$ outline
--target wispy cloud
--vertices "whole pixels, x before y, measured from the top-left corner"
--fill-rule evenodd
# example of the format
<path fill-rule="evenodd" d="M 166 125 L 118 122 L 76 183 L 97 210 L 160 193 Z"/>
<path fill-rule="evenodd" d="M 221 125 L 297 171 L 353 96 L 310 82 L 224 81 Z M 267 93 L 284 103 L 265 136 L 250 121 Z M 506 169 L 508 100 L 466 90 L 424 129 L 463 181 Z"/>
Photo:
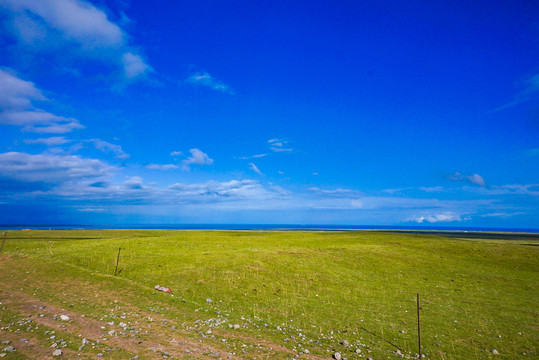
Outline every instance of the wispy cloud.
<path fill-rule="evenodd" d="M 449 222 L 458 222 L 462 221 L 469 220 L 469 218 L 464 218 L 459 215 L 454 213 L 446 212 L 447 213 L 435 214 L 430 214 L 415 216 L 408 219 L 407 218 L 407 222 L 411 222 L 422 223 L 426 222 L 430 223 Z"/>
<path fill-rule="evenodd" d="M 48 138 L 28 139 L 24 140 L 24 143 L 29 144 L 36 144 L 50 146 L 56 146 L 65 144 L 70 142 L 73 140 L 66 139 L 63 137 L 50 137 Z"/>
<path fill-rule="evenodd" d="M 471 175 L 464 175 L 458 172 L 455 172 L 455 173 L 447 177 L 451 180 L 454 181 L 466 181 L 470 183 L 484 187 L 486 186 L 485 181 L 481 175 L 475 173 Z"/>
<path fill-rule="evenodd" d="M 481 217 L 495 217 L 506 218 L 514 216 L 523 215 L 527 213 L 522 212 L 508 213 L 504 212 L 500 212 L 498 213 L 491 213 L 479 215 Z"/>
<path fill-rule="evenodd" d="M 76 129 L 84 128 L 77 119 L 64 117 L 56 115 L 38 108 L 34 104 L 35 101 L 45 101 L 47 100 L 40 90 L 30 81 L 23 80 L 16 76 L 11 72 L 0 68 L 0 124 L 19 126 L 23 126 L 22 131 L 41 133 L 66 133 Z"/>
<path fill-rule="evenodd" d="M 264 154 L 266 153 L 262 154 L 257 154 L 250 156 L 246 156 L 238 157 L 238 159 L 245 160 L 247 160 L 255 158 L 260 158 L 268 156 L 268 154 Z"/>
<path fill-rule="evenodd" d="M 362 192 L 355 190 L 342 188 L 332 189 L 323 189 L 316 187 L 312 187 L 307 190 L 309 190 L 318 194 L 322 194 L 327 196 L 344 197 L 357 197 L 362 195 Z"/>
<path fill-rule="evenodd" d="M 193 165 L 212 165 L 214 160 L 210 158 L 207 154 L 198 149 L 194 148 L 195 149 L 191 149 L 188 151 L 192 154 L 191 155 L 190 157 L 182 161 L 181 164 L 182 170 L 189 171 L 192 164 Z"/>
<path fill-rule="evenodd" d="M 234 94 L 233 90 L 226 84 L 218 80 L 208 73 L 206 72 L 198 72 L 188 77 L 186 81 L 187 82 L 195 85 L 207 87 L 213 90 L 221 92 L 230 94 Z"/>
<path fill-rule="evenodd" d="M 82 56 L 90 59 L 112 64 L 122 69 L 125 78 L 131 81 L 152 71 L 152 69 L 128 43 L 129 37 L 121 27 L 110 20 L 105 12 L 87 1 L 79 0 L 51 0 L 45 1 L 23 0 L 0 0 L 0 6 L 8 10 L 8 17 L 10 15 L 11 31 L 22 47 L 26 47 L 29 54 L 40 53 L 47 53 L 54 57 L 58 55 L 50 52 L 49 48 L 63 48 L 62 55 L 64 60 L 70 57 L 76 58 Z"/>
<path fill-rule="evenodd" d="M 433 187 L 420 187 L 419 190 L 425 192 L 441 192 L 445 190 L 442 186 L 435 186 Z"/>
<path fill-rule="evenodd" d="M 528 101 L 531 95 L 535 93 L 539 92 L 539 74 L 535 74 L 523 80 L 521 87 L 524 87 L 514 96 L 513 100 L 508 103 L 496 108 L 492 112 L 502 111 L 506 109 Z"/>
<path fill-rule="evenodd" d="M 250 169 L 259 175 L 263 176 L 264 175 L 254 163 L 249 163 L 249 165 Z"/>
<path fill-rule="evenodd" d="M 533 197 L 539 196 L 539 184 L 508 184 L 506 185 L 495 185 L 488 188 L 474 188 L 470 187 L 468 188 L 464 188 L 464 190 L 471 191 L 486 195 L 520 195 L 535 196 Z"/>
<path fill-rule="evenodd" d="M 106 152 L 110 152 L 114 153 L 116 158 L 121 159 L 125 159 L 130 157 L 131 156 L 125 153 L 120 145 L 112 144 L 106 141 L 99 139 L 95 138 L 97 139 L 91 139 L 85 141 L 93 143 L 96 148 L 106 153 Z"/>
<path fill-rule="evenodd" d="M 288 141 L 284 139 L 280 139 L 274 138 L 276 139 L 272 139 L 268 140 L 268 145 L 269 143 L 270 149 L 274 152 L 292 152 L 293 150 L 292 148 L 288 147 L 287 148 Z"/>
<path fill-rule="evenodd" d="M 163 171 L 169 170 L 173 170 L 179 168 L 179 166 L 174 164 L 149 164 L 145 166 L 145 167 L 152 170 L 165 170 Z"/>

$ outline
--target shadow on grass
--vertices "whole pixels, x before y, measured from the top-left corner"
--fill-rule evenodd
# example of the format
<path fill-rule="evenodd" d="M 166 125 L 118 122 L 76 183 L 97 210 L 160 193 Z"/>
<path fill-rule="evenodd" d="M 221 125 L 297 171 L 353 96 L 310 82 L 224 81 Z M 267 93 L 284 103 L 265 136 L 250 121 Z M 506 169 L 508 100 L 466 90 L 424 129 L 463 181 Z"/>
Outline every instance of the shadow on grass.
<path fill-rule="evenodd" d="M 404 352 L 404 350 L 402 349 L 397 345 L 379 335 L 363 327 L 358 327 L 362 330 L 384 341 L 402 352 Z"/>

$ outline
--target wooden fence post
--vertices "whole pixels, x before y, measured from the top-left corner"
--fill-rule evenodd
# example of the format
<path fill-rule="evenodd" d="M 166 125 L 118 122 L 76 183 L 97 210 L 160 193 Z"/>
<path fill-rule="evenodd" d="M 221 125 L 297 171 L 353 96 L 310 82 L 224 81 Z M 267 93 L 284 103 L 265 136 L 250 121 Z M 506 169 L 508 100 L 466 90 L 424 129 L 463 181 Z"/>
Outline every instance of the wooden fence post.
<path fill-rule="evenodd" d="M 120 256 L 121 246 L 118 251 L 116 266 L 114 276 L 118 275 L 117 274 L 118 266 Z"/>
<path fill-rule="evenodd" d="M 419 358 L 423 357 L 422 356 L 421 341 L 421 336 L 420 317 L 420 300 L 419 293 L 417 293 L 417 315 L 418 333 L 418 342 Z"/>
<path fill-rule="evenodd" d="M 7 232 L 4 232 L 4 235 L 1 247 L 0 248 L 0 254 L 3 250 L 4 244 L 7 236 Z"/>

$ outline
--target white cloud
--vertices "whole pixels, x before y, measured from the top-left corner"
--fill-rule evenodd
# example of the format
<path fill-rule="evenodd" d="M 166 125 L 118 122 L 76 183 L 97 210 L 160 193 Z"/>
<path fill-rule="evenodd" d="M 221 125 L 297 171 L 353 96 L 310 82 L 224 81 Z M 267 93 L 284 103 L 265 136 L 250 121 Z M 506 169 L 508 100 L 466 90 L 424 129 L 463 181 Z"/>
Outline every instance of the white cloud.
<path fill-rule="evenodd" d="M 49 27 L 58 31 L 69 40 L 75 41 L 86 47 L 94 48 L 113 47 L 119 47 L 124 45 L 126 36 L 120 27 L 110 21 L 105 13 L 88 2 L 77 0 L 49 0 L 45 1 L 25 0 L 1 0 L 0 4 L 13 10 L 20 13 L 29 12 L 39 17 L 42 22 L 46 23 Z"/>
<path fill-rule="evenodd" d="M 483 187 L 485 186 L 485 182 L 482 176 L 479 175 L 474 173 L 475 174 L 466 177 L 468 181 L 472 183 Z"/>
<path fill-rule="evenodd" d="M 190 166 L 195 164 L 198 165 L 209 165 L 213 164 L 213 159 L 209 158 L 209 156 L 205 153 L 198 149 L 195 148 L 188 151 L 192 154 L 189 158 L 182 161 L 182 170 L 190 171 Z"/>
<path fill-rule="evenodd" d="M 99 139 L 91 139 L 89 140 L 85 140 L 88 142 L 92 142 L 96 148 L 106 153 L 107 152 L 112 152 L 114 153 L 116 158 L 123 159 L 129 158 L 130 156 L 124 152 L 121 146 L 120 145 L 112 144 L 103 140 Z"/>
<path fill-rule="evenodd" d="M 74 180 L 78 180 L 92 178 L 97 178 L 109 175 L 114 171 L 114 168 L 99 160 L 95 159 L 85 159 L 78 156 L 66 155 L 44 154 L 34 155 L 26 153 L 14 152 L 0 153 L 0 175 L 18 180 L 30 182 L 43 182 L 60 183 Z"/>
<path fill-rule="evenodd" d="M 149 164 L 145 166 L 145 167 L 152 170 L 171 170 L 176 169 L 180 166 L 173 164 Z"/>
<path fill-rule="evenodd" d="M 50 137 L 48 138 L 28 139 L 27 139 L 23 141 L 27 144 L 39 144 L 49 146 L 55 146 L 62 145 L 66 143 L 71 142 L 72 141 L 63 137 Z"/>
<path fill-rule="evenodd" d="M 216 91 L 232 94 L 234 93 L 230 87 L 224 83 L 216 79 L 207 72 L 199 72 L 188 77 L 186 82 L 201 86 L 207 87 Z"/>
<path fill-rule="evenodd" d="M 455 172 L 455 173 L 447 177 L 451 180 L 454 181 L 466 181 L 470 183 L 478 185 L 482 187 L 486 186 L 484 178 L 478 174 L 475 173 L 467 176 L 462 174 L 458 172 Z"/>
<path fill-rule="evenodd" d="M 294 150 L 292 148 L 284 147 L 287 145 L 288 141 L 283 139 L 271 139 L 267 141 L 269 142 L 270 148 L 273 152 L 290 152 Z"/>
<path fill-rule="evenodd" d="M 263 174 L 259 169 L 254 163 L 249 163 L 249 165 L 250 169 L 259 175 L 263 176 Z"/>
<path fill-rule="evenodd" d="M 143 181 L 141 177 L 137 176 L 134 176 L 130 178 L 122 183 L 123 187 L 131 189 L 143 189 Z"/>
<path fill-rule="evenodd" d="M 59 116 L 35 107 L 33 101 L 43 101 L 47 100 L 39 89 L 31 82 L 23 80 L 6 70 L 0 68 L 0 124 L 19 126 L 23 127 L 22 131 L 41 133 L 66 133 L 76 129 L 84 128 L 77 119 Z"/>
<path fill-rule="evenodd" d="M 152 70 L 150 66 L 145 63 L 139 55 L 134 54 L 129 52 L 123 54 L 122 58 L 122 62 L 124 66 L 124 71 L 125 77 L 131 79 L 136 78 L 147 73 L 147 72 Z"/>
<path fill-rule="evenodd" d="M 448 212 L 447 213 L 435 214 L 431 214 L 416 216 L 408 219 L 407 222 L 413 222 L 422 223 L 426 222 L 430 223 L 447 222 L 451 222 L 469 220 L 468 218 L 462 218 L 460 215 Z"/>
<path fill-rule="evenodd" d="M 40 90 L 36 88 L 35 84 L 29 81 L 22 80 L 10 72 L 0 68 L 0 108 L 6 111 L 15 111 L 32 107 L 32 100 L 42 101 L 47 100 Z"/>
<path fill-rule="evenodd" d="M 105 11 L 86 1 L 78 0 L 49 0 L 45 1 L 27 0 L 0 0 L 0 6 L 9 10 L 12 30 L 22 46 L 30 54 L 46 53 L 50 56 L 61 54 L 63 61 L 71 61 L 76 64 L 75 58 L 82 56 L 89 59 L 97 60 L 115 67 L 122 68 L 125 79 L 132 81 L 153 70 L 128 44 L 128 37 L 122 28 L 110 20 Z"/>
<path fill-rule="evenodd" d="M 176 157 L 179 156 L 183 155 L 183 152 L 179 151 L 172 151 L 170 154 L 170 156 Z"/>

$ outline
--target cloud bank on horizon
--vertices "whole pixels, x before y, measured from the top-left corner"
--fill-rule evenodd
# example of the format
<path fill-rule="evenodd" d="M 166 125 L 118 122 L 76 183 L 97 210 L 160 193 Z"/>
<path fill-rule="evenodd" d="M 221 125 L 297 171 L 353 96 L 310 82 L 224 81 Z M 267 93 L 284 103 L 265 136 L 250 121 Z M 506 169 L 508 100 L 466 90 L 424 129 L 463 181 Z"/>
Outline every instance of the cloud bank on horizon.
<path fill-rule="evenodd" d="M 246 1 L 235 4 L 203 3 L 175 3 L 164 9 L 113 1 L 65 0 L 0 0 L 0 126 L 3 136 L 0 152 L 0 223 L 216 223 L 440 226 L 536 228 L 539 220 L 539 90 L 535 17 L 539 6 L 527 2 L 489 7 L 482 19 L 473 18 L 481 4 L 469 4 L 457 9 L 447 4 L 413 5 L 405 9 L 397 1 L 388 3 L 388 11 L 380 12 L 380 5 L 295 2 L 274 2 L 268 7 Z"/>

